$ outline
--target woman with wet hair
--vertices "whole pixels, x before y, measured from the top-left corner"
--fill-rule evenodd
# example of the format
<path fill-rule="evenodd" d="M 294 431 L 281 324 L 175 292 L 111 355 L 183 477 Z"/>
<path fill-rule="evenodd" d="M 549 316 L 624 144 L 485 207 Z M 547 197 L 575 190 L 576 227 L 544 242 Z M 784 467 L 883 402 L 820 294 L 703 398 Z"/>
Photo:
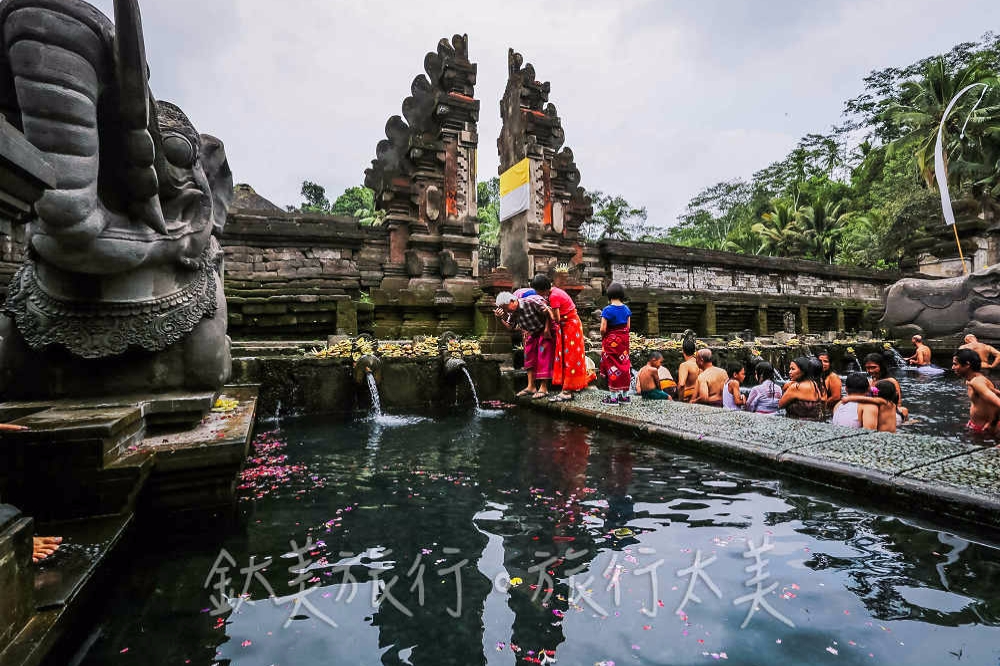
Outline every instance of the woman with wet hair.
<path fill-rule="evenodd" d="M 745 409 L 750 412 L 754 412 L 760 414 L 773 415 L 780 409 L 779 402 L 783 394 L 782 389 L 774 382 L 775 374 L 773 366 L 766 362 L 760 362 L 755 368 L 755 375 L 758 385 L 752 388 L 747 398 Z"/>
<path fill-rule="evenodd" d="M 877 353 L 872 353 L 865 356 L 863 364 L 863 368 L 868 374 L 870 378 L 870 383 L 873 387 L 880 381 L 884 380 L 889 381 L 894 385 L 898 403 L 901 408 L 901 388 L 897 380 L 891 376 L 886 358 L 883 354 Z"/>
<path fill-rule="evenodd" d="M 779 402 L 779 406 L 785 409 L 787 416 L 798 419 L 818 421 L 824 420 L 825 414 L 826 389 L 821 377 L 822 367 L 817 358 L 799 357 L 790 363 L 789 371 L 790 381 L 785 385 L 782 397 Z"/>
<path fill-rule="evenodd" d="M 878 429 L 878 405 L 870 401 L 861 402 L 853 398 L 864 398 L 870 396 L 870 387 L 866 373 L 851 373 L 846 379 L 845 384 L 847 395 L 836 407 L 833 412 L 832 424 L 853 428 Z"/>
<path fill-rule="evenodd" d="M 843 391 L 842 381 L 839 375 L 833 371 L 830 352 L 825 350 L 819 353 L 817 357 L 822 365 L 822 370 L 821 377 L 824 383 L 827 395 L 826 402 L 828 410 L 832 412 L 836 404 L 840 401 Z"/>

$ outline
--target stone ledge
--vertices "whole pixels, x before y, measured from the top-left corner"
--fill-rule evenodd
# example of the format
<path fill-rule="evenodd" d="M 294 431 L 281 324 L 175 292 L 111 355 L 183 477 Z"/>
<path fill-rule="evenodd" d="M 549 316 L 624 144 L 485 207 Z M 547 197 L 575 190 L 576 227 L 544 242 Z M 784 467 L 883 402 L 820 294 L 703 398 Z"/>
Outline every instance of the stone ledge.
<path fill-rule="evenodd" d="M 820 263 L 806 260 L 758 256 L 677 246 L 660 243 L 604 240 L 599 243 L 602 259 L 613 264 L 615 258 L 625 258 L 624 264 L 633 264 L 637 258 L 703 267 L 708 266 L 737 267 L 758 270 L 774 271 L 826 278 L 858 278 L 887 286 L 903 278 L 903 273 L 891 271 L 881 272 Z"/>
<path fill-rule="evenodd" d="M 591 389 L 580 393 L 575 401 L 564 403 L 528 401 L 533 408 L 556 414 L 596 427 L 606 427 L 732 461 L 747 463 L 839 488 L 868 494 L 868 498 L 939 517 L 943 515 L 1000 530 L 1000 449 L 953 442 L 939 438 L 901 433 L 894 435 L 694 405 L 636 399 L 629 405 L 608 406 L 598 402 L 605 393 Z"/>

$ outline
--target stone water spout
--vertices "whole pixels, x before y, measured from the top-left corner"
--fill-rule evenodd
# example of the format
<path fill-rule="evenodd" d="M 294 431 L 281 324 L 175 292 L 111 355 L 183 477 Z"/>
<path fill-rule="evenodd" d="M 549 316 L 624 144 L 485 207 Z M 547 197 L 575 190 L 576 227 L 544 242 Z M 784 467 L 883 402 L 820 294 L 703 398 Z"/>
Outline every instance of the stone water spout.
<path fill-rule="evenodd" d="M 453 377 L 461 373 L 467 366 L 464 360 L 457 358 L 449 358 L 445 360 L 444 365 L 445 375 L 449 377 Z"/>
<path fill-rule="evenodd" d="M 366 386 L 368 383 L 368 375 L 372 375 L 375 379 L 377 384 L 381 382 L 382 361 L 377 357 L 371 354 L 362 356 L 355 362 L 354 369 L 354 378 L 356 383 L 360 386 Z"/>
<path fill-rule="evenodd" d="M 450 331 L 446 331 L 438 336 L 438 347 L 440 352 L 443 356 L 447 354 L 448 346 L 450 342 L 460 340 L 460 336 Z"/>

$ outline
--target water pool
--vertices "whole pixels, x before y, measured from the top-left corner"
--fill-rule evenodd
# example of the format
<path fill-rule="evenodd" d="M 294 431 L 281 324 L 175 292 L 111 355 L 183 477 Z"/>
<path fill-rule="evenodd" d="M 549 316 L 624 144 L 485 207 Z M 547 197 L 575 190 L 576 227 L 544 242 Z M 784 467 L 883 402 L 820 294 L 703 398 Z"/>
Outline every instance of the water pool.
<path fill-rule="evenodd" d="M 284 666 L 321 664 L 506 665 L 538 663 L 581 664 L 895 664 L 1000 663 L 1000 549 L 900 518 L 810 486 L 669 451 L 531 413 L 512 412 L 489 418 L 457 413 L 436 421 L 412 418 L 337 424 L 309 418 L 283 424 L 280 433 L 258 435 L 259 452 L 246 480 L 248 527 L 238 534 L 203 535 L 197 542 L 173 545 L 166 534 L 154 552 L 140 552 L 133 571 L 123 575 L 85 664 Z M 734 603 L 754 591 L 750 545 L 774 547 L 761 555 L 764 589 L 776 584 L 744 629 L 751 601 Z M 251 580 L 245 600 L 235 612 L 220 602 L 219 588 L 236 597 L 241 591 L 253 563 L 273 562 Z M 677 574 L 693 566 L 700 553 L 704 576 Z"/>

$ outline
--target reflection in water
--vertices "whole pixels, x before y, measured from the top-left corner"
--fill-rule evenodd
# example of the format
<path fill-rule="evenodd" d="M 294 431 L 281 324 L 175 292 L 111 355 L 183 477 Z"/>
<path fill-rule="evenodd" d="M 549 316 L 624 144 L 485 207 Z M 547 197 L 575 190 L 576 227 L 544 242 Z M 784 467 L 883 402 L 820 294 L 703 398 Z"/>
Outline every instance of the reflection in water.
<path fill-rule="evenodd" d="M 741 471 L 531 414 L 507 414 L 486 420 L 467 415 L 402 423 L 393 428 L 373 420 L 344 425 L 309 419 L 285 424 L 283 453 L 298 471 L 257 501 L 245 533 L 178 548 L 152 558 L 125 579 L 104 623 L 104 632 L 85 664 L 119 663 L 123 649 L 151 664 L 240 665 L 348 663 L 434 665 L 561 663 L 699 663 L 725 659 L 730 663 L 871 663 L 942 664 L 960 654 L 967 663 L 995 663 L 1000 642 L 1000 554 L 992 547 L 822 497 L 815 488 Z M 239 566 L 229 573 L 239 594 L 248 561 L 273 558 L 238 611 L 215 617 L 204 610 L 212 592 L 204 581 L 222 546 Z M 778 584 L 767 602 L 797 625 L 793 630 L 761 610 L 741 632 L 748 608 L 732 602 L 748 593 L 745 550 L 765 537 L 775 547 L 767 556 L 768 583 Z M 706 587 L 676 616 L 688 583 L 676 572 L 691 566 L 697 551 L 716 559 L 705 571 L 724 596 L 720 600 Z M 302 606 L 290 617 L 296 596 L 288 581 L 307 576 L 308 598 L 329 622 Z M 312 539 L 305 566 L 286 555 L 291 539 L 300 543 Z"/>

